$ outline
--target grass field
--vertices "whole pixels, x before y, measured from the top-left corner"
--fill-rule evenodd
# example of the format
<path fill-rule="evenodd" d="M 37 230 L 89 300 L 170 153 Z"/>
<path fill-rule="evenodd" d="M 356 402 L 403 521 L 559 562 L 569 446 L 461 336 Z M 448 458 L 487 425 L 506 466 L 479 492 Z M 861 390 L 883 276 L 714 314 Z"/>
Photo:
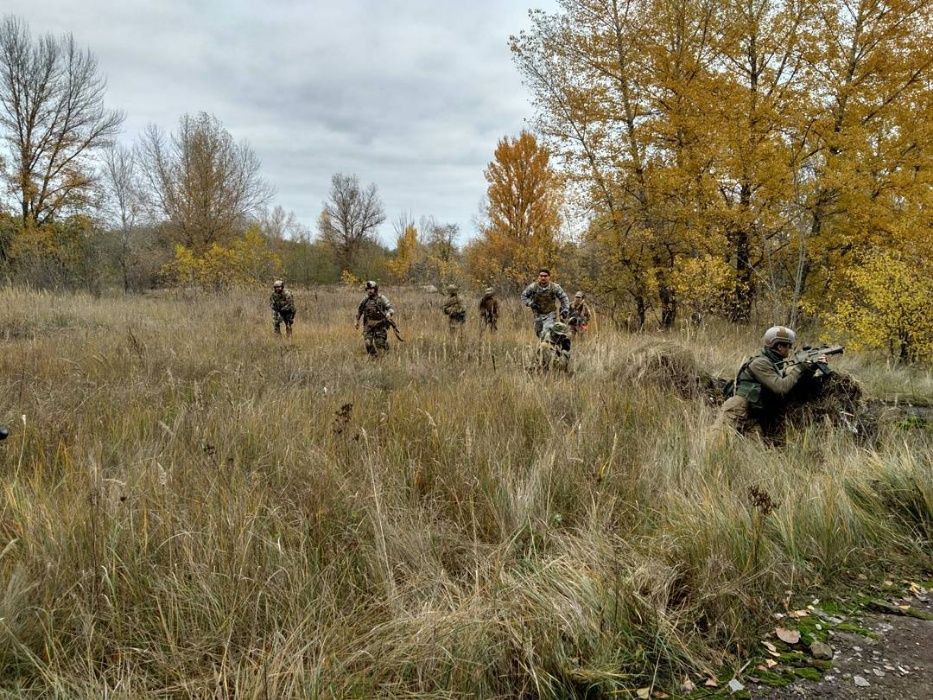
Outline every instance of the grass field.
<path fill-rule="evenodd" d="M 475 313 L 459 346 L 446 333 L 436 295 L 389 289 L 406 341 L 377 363 L 369 360 L 351 323 L 362 293 L 343 290 L 300 292 L 296 334 L 290 343 L 273 337 L 265 290 L 229 296 L 95 298 L 0 290 L 0 416 L 13 433 L 0 447 L 0 692 L 13 696 L 134 698 L 144 696 L 251 697 L 603 697 L 649 686 L 667 689 L 738 662 L 786 595 L 842 589 L 866 577 L 931 568 L 933 528 L 933 433 L 890 421 L 874 448 L 858 445 L 844 430 L 820 424 L 792 434 L 781 450 L 748 440 L 715 446 L 706 437 L 716 409 L 625 369 L 640 348 L 659 341 L 683 343 L 713 373 L 729 374 L 755 347 L 761 330 L 721 326 L 659 336 L 618 334 L 606 324 L 575 348 L 573 377 L 532 376 L 522 367 L 531 336 L 531 314 L 510 303 L 498 337 L 480 339 Z M 933 398 L 930 371 L 889 367 L 871 358 L 848 353 L 836 365 L 859 376 L 869 396 Z M 749 500 L 751 486 L 768 493 L 779 507 L 765 516 Z"/>

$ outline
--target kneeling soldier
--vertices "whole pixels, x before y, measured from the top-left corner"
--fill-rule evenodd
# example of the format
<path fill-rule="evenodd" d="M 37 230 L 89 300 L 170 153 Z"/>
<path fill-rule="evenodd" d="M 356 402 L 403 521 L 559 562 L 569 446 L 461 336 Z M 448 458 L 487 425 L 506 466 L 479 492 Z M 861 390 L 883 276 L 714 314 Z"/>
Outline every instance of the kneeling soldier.
<path fill-rule="evenodd" d="M 762 352 L 745 362 L 737 373 L 733 395 L 725 401 L 716 422 L 716 428 L 729 427 L 741 433 L 756 432 L 760 434 L 772 434 L 779 429 L 783 416 L 786 399 L 801 382 L 813 375 L 817 368 L 817 363 L 826 363 L 825 356 L 814 358 L 814 361 L 786 366 L 796 339 L 795 331 L 782 326 L 773 326 L 764 333 Z"/>

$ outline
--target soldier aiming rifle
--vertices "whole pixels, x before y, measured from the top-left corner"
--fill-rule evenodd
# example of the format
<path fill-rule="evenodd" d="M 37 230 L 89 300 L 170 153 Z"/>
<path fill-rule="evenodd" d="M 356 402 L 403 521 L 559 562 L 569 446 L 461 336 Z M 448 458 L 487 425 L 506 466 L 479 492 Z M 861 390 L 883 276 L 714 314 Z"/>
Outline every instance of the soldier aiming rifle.
<path fill-rule="evenodd" d="M 723 405 L 714 427 L 717 432 L 728 427 L 742 434 L 752 432 L 768 435 L 778 434 L 783 427 L 784 408 L 792 394 L 796 397 L 809 394 L 801 391 L 828 376 L 831 372 L 827 362 L 827 356 L 843 353 L 843 347 L 805 348 L 792 355 L 792 349 L 796 341 L 796 334 L 792 329 L 782 326 L 773 326 L 766 331 L 762 340 L 763 349 L 760 353 L 742 364 L 737 373 L 734 384 L 725 391 L 729 397 Z"/>

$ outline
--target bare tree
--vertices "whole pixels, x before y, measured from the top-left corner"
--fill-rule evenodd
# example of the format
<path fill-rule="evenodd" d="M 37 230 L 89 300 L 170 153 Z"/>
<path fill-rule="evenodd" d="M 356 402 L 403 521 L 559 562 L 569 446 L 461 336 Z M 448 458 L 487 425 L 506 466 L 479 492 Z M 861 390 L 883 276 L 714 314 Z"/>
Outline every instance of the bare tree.
<path fill-rule="evenodd" d="M 457 252 L 456 242 L 459 235 L 459 226 L 455 224 L 444 224 L 429 216 L 422 218 L 420 226 L 424 243 L 435 257 L 444 262 L 450 262 Z"/>
<path fill-rule="evenodd" d="M 139 149 L 143 175 L 147 185 L 147 201 L 153 215 L 165 220 L 174 239 L 195 250 L 201 250 L 236 233 L 248 217 L 258 212 L 271 198 L 274 190 L 260 178 L 260 160 L 247 143 L 235 143 L 232 136 L 214 116 L 202 112 L 195 116 L 185 114 L 180 120 L 178 132 L 168 136 L 156 126 L 150 125 L 142 137 Z"/>
<path fill-rule="evenodd" d="M 296 240 L 309 237 L 309 231 L 304 225 L 300 223 L 293 211 L 286 211 L 281 205 L 277 205 L 271 209 L 265 207 L 258 213 L 257 222 L 263 234 L 273 241 L 280 241 L 285 239 Z"/>
<path fill-rule="evenodd" d="M 332 176 L 330 193 L 319 219 L 319 231 L 321 238 L 333 251 L 341 270 L 351 270 L 363 243 L 375 240 L 375 230 L 386 218 L 375 184 L 371 184 L 363 190 L 356 175 L 344 175 L 339 173 Z"/>
<path fill-rule="evenodd" d="M 4 175 L 17 199 L 23 222 L 45 223 L 64 210 L 77 209 L 86 204 L 94 173 L 90 157 L 95 150 L 109 144 L 124 119 L 121 112 L 104 109 L 105 79 L 99 75 L 97 61 L 89 50 L 79 50 L 71 34 L 58 38 L 47 34 L 34 41 L 27 25 L 16 17 L 5 17 L 0 24 L 0 129 L 9 149 L 9 162 Z"/>
<path fill-rule="evenodd" d="M 101 180 L 112 222 L 119 235 L 119 261 L 125 292 L 130 289 L 130 246 L 132 234 L 137 224 L 142 208 L 141 194 L 136 157 L 133 150 L 115 144 L 104 152 L 102 160 L 103 166 Z"/>

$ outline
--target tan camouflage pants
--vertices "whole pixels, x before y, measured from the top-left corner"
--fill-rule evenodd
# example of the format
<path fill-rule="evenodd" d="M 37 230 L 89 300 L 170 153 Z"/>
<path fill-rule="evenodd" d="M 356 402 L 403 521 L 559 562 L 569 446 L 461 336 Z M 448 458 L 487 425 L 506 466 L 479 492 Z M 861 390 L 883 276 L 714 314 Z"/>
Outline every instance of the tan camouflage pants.
<path fill-rule="evenodd" d="M 377 356 L 385 353 L 388 349 L 388 344 L 387 329 L 385 325 L 379 325 L 370 327 L 364 329 L 364 342 L 367 353 L 372 356 Z"/>

